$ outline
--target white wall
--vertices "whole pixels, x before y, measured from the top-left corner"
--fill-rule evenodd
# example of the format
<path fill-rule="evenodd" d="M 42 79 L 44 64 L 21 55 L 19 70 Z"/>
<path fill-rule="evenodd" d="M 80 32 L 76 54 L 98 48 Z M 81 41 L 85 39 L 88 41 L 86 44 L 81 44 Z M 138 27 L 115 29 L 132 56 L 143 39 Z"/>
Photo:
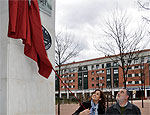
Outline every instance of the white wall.
<path fill-rule="evenodd" d="M 38 70 L 37 65 L 34 61 L 24 55 L 24 47 L 21 40 L 17 40 L 13 39 L 7 37 L 8 23 L 8 0 L 1 0 L 0 3 L 0 115 L 18 115 L 22 114 L 27 115 L 35 114 L 42 115 L 54 115 L 55 113 L 55 81 L 54 72 L 52 72 L 48 80 L 38 74 Z M 54 45 L 55 41 L 54 14 L 54 10 L 51 17 L 42 12 L 40 13 L 41 17 L 42 23 L 46 26 L 52 37 L 52 42 L 53 40 L 52 46 L 47 52 L 53 66 L 55 65 L 54 62 Z M 54 8 L 54 1 L 53 3 L 53 10 Z"/>

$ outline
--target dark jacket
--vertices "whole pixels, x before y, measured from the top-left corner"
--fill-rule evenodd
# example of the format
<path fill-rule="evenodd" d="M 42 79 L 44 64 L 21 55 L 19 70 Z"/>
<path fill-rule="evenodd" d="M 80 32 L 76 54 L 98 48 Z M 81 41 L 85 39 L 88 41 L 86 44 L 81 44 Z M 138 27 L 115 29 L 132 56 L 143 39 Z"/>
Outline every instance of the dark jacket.
<path fill-rule="evenodd" d="M 75 113 L 72 114 L 72 115 L 79 115 L 79 113 L 86 109 L 85 108 L 87 109 L 90 109 L 91 108 L 91 101 L 87 101 L 82 103 L 82 105 L 76 110 Z M 105 113 L 105 108 L 101 106 L 101 104 L 99 104 L 99 106 L 98 106 L 98 110 L 97 110 L 98 111 L 98 115 L 101 115 Z M 82 106 L 82 105 L 84 105 Z M 85 106 L 83 107 L 83 106 Z M 86 107 L 84 108 L 84 107 Z"/>
<path fill-rule="evenodd" d="M 140 110 L 136 105 L 132 104 L 129 102 L 128 102 L 127 106 L 125 108 L 124 115 L 141 115 L 141 111 Z M 105 114 L 106 115 L 110 115 L 108 114 L 115 115 L 121 115 L 121 112 L 120 107 L 118 103 L 115 104 L 108 108 Z"/>

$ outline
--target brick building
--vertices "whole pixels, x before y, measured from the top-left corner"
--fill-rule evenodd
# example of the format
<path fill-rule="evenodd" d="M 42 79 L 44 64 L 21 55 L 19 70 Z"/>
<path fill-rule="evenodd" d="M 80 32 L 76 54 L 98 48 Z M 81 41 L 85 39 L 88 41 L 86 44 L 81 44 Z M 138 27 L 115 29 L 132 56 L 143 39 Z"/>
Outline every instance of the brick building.
<path fill-rule="evenodd" d="M 124 87 L 123 81 L 124 82 L 122 69 L 121 68 L 118 64 L 111 59 L 110 56 L 105 56 L 106 57 L 101 57 L 99 58 L 81 61 L 62 65 L 61 70 L 61 78 L 63 82 L 62 84 L 61 82 L 60 85 L 60 95 L 61 97 L 70 98 L 71 94 L 70 93 L 63 84 L 64 83 L 70 88 L 72 92 L 73 93 L 78 97 L 82 95 L 83 97 L 88 96 L 90 96 L 94 89 L 98 88 L 102 89 L 105 93 L 110 93 L 115 96 L 119 90 L 119 89 Z M 141 98 L 141 91 L 143 88 L 145 98 L 149 98 L 150 96 L 150 49 L 140 51 L 139 57 L 135 58 L 132 62 L 129 68 L 127 75 L 127 82 L 126 80 L 127 87 L 132 94 L 132 98 Z M 56 95 L 58 95 L 58 90 L 57 92 L 58 87 L 57 82 L 58 78 L 56 75 L 55 81 L 56 91 Z M 115 58 L 115 56 L 111 56 L 113 58 Z M 56 70 L 58 70 L 58 67 L 56 67 Z M 135 54 L 137 53 L 136 51 Z"/>

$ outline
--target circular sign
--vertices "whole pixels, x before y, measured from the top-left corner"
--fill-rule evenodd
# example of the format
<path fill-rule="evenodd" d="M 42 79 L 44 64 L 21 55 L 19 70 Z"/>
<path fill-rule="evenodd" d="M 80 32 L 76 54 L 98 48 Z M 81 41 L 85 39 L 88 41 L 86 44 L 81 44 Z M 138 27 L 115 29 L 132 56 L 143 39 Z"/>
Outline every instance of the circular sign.
<path fill-rule="evenodd" d="M 44 40 L 45 49 L 47 50 L 51 47 L 52 43 L 51 37 L 49 33 L 44 27 L 43 25 L 42 28 Z"/>

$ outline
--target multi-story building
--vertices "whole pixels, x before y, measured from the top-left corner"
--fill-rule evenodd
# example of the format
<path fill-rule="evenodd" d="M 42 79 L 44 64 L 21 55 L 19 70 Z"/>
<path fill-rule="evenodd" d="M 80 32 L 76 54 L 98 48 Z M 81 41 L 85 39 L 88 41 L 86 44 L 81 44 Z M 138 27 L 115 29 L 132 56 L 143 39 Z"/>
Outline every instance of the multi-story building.
<path fill-rule="evenodd" d="M 115 96 L 119 90 L 119 89 L 124 87 L 124 82 L 123 73 L 121 68 L 118 63 L 114 62 L 110 57 L 115 58 L 115 56 L 104 56 L 106 57 L 102 57 L 94 59 L 87 60 L 76 62 L 65 64 L 61 66 L 61 77 L 62 81 L 60 84 L 60 96 L 68 98 L 72 95 L 71 94 L 67 89 L 64 84 L 66 84 L 71 91 L 75 96 L 79 97 L 79 95 L 85 96 L 89 96 L 94 89 L 99 88 L 103 90 L 105 92 L 109 92 L 113 95 Z M 141 96 L 141 90 L 144 89 L 144 94 L 145 98 L 150 98 L 150 49 L 146 49 L 148 50 L 141 50 L 139 56 L 133 60 L 132 61 L 127 74 L 127 78 L 126 83 L 127 89 L 129 89 L 133 95 L 131 96 L 134 98 L 140 98 Z M 58 87 L 57 82 L 58 84 L 58 78 L 57 75 L 55 80 L 56 90 L 56 95 L 58 95 L 58 90 L 57 92 Z M 56 70 L 58 70 L 58 67 L 56 67 Z M 139 53 L 139 52 L 134 52 L 136 53 L 134 54 Z"/>

